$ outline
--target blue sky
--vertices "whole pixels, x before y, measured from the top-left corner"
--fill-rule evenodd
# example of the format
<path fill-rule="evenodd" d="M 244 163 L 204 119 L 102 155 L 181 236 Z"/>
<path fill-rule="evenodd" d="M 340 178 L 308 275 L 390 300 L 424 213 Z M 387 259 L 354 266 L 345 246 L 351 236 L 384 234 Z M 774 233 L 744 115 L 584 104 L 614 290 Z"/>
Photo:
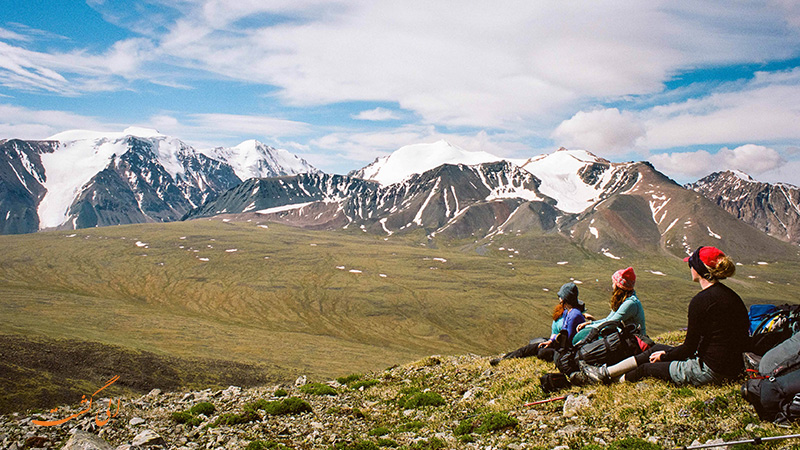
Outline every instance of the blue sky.
<path fill-rule="evenodd" d="M 530 157 L 562 147 L 587 150 L 613 161 L 647 160 L 679 182 L 692 181 L 716 170 L 741 169 L 760 181 L 800 183 L 800 3 L 792 0 L 735 2 L 633 1 L 560 2 L 527 0 L 498 2 L 473 1 L 303 0 L 128 0 L 52 1 L 6 0 L 0 13 L 0 138 L 41 139 L 68 129 L 120 131 L 131 125 L 155 128 L 198 147 L 232 146 L 251 138 L 292 151 L 327 172 L 346 173 L 404 145 L 446 139 L 462 148 L 515 158 Z"/>

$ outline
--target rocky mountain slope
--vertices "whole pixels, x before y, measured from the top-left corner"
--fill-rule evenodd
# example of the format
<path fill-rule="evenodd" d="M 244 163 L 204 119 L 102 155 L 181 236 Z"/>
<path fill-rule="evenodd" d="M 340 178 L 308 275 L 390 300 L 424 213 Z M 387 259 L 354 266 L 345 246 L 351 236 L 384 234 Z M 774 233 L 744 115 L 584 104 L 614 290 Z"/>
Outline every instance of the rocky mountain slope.
<path fill-rule="evenodd" d="M 40 229 L 72 229 L 120 224 L 175 221 L 194 208 L 252 177 L 277 176 L 316 170 L 306 162 L 282 150 L 277 150 L 254 141 L 247 141 L 234 148 L 218 148 L 201 153 L 180 140 L 163 135 L 154 130 L 130 128 L 120 133 L 101 133 L 76 130 L 60 133 L 44 141 L 30 141 L 12 140 L 0 141 L 0 232 L 5 234 L 34 232 Z"/>
<path fill-rule="evenodd" d="M 413 173 L 413 159 L 422 152 L 421 147 L 404 148 L 356 173 L 373 179 L 316 174 L 255 181 L 241 186 L 191 212 L 187 219 L 228 213 L 236 220 L 266 220 L 310 228 L 357 228 L 383 236 L 423 230 L 429 238 L 470 239 L 476 242 L 499 235 L 517 235 L 529 233 L 559 236 L 609 258 L 619 259 L 641 251 L 664 250 L 677 256 L 688 254 L 699 245 L 718 245 L 735 255 L 776 259 L 797 256 L 797 251 L 738 220 L 694 191 L 683 188 L 645 162 L 631 163 L 612 163 L 584 151 L 561 150 L 524 161 L 504 161 L 467 165 L 443 164 L 421 173 Z M 461 157 L 452 147 L 447 147 L 446 158 Z M 425 163 L 430 165 L 439 161 L 429 155 Z M 393 179 L 403 180 L 392 184 L 384 184 Z"/>
<path fill-rule="evenodd" d="M 800 189 L 795 186 L 781 183 L 775 184 L 758 182 L 748 175 L 741 172 L 728 171 L 713 173 L 685 187 L 698 192 L 730 213 L 735 217 L 757 228 L 778 239 L 795 244 L 800 244 Z"/>
<path fill-rule="evenodd" d="M 80 414 L 85 405 L 65 405 L 51 411 L 0 415 L 0 444 L 8 449 L 66 445 L 65 449 L 85 448 L 122 449 L 138 448 L 217 449 L 371 449 L 400 447 L 409 449 L 502 448 L 514 449 L 585 448 L 639 448 L 651 450 L 753 436 L 769 436 L 797 432 L 758 422 L 753 409 L 741 398 L 736 383 L 700 388 L 679 388 L 654 380 L 605 386 L 574 387 L 559 393 L 545 393 L 539 388 L 538 376 L 553 371 L 552 364 L 533 359 L 510 360 L 490 368 L 487 357 L 465 355 L 461 356 L 431 356 L 410 364 L 373 373 L 345 375 L 319 384 L 302 377 L 287 383 L 244 389 L 233 386 L 223 389 L 182 392 L 162 392 L 158 388 L 143 396 L 116 398 L 98 394 L 87 413 Z M 56 426 L 36 426 L 32 421 L 57 421 L 76 414 L 76 418 Z M 80 443 L 91 442 L 94 447 L 76 447 Z"/>

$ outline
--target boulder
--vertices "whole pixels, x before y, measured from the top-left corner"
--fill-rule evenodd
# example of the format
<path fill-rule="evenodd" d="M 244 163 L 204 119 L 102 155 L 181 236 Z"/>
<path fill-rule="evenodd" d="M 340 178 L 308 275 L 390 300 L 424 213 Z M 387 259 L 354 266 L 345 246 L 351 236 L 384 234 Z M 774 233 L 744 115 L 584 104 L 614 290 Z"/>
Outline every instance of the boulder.
<path fill-rule="evenodd" d="M 79 430 L 76 430 L 70 439 L 65 444 L 62 448 L 62 450 L 113 450 L 114 448 L 106 441 L 94 434 Z"/>

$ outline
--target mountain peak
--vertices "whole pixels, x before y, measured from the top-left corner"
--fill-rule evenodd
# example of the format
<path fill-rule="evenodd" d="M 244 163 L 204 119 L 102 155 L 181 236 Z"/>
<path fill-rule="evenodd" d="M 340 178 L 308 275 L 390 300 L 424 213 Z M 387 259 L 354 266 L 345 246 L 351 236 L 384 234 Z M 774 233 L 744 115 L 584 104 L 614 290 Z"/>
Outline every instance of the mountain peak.
<path fill-rule="evenodd" d="M 379 158 L 371 164 L 354 173 L 355 177 L 376 181 L 383 185 L 388 185 L 400 182 L 415 174 L 420 174 L 444 164 L 458 164 L 473 165 L 499 161 L 504 158 L 481 151 L 467 151 L 443 139 L 442 139 L 432 143 L 424 143 L 407 145 L 400 148 L 390 155 Z"/>

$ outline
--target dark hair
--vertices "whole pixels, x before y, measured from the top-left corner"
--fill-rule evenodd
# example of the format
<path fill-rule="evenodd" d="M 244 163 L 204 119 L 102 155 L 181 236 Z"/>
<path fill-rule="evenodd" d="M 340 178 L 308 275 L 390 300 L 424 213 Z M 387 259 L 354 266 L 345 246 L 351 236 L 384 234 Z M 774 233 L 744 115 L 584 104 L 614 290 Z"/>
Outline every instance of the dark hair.
<path fill-rule="evenodd" d="M 613 292 L 609 303 L 611 310 L 616 312 L 622 303 L 629 297 L 633 294 L 633 290 L 627 290 L 622 288 L 615 284 Z"/>

